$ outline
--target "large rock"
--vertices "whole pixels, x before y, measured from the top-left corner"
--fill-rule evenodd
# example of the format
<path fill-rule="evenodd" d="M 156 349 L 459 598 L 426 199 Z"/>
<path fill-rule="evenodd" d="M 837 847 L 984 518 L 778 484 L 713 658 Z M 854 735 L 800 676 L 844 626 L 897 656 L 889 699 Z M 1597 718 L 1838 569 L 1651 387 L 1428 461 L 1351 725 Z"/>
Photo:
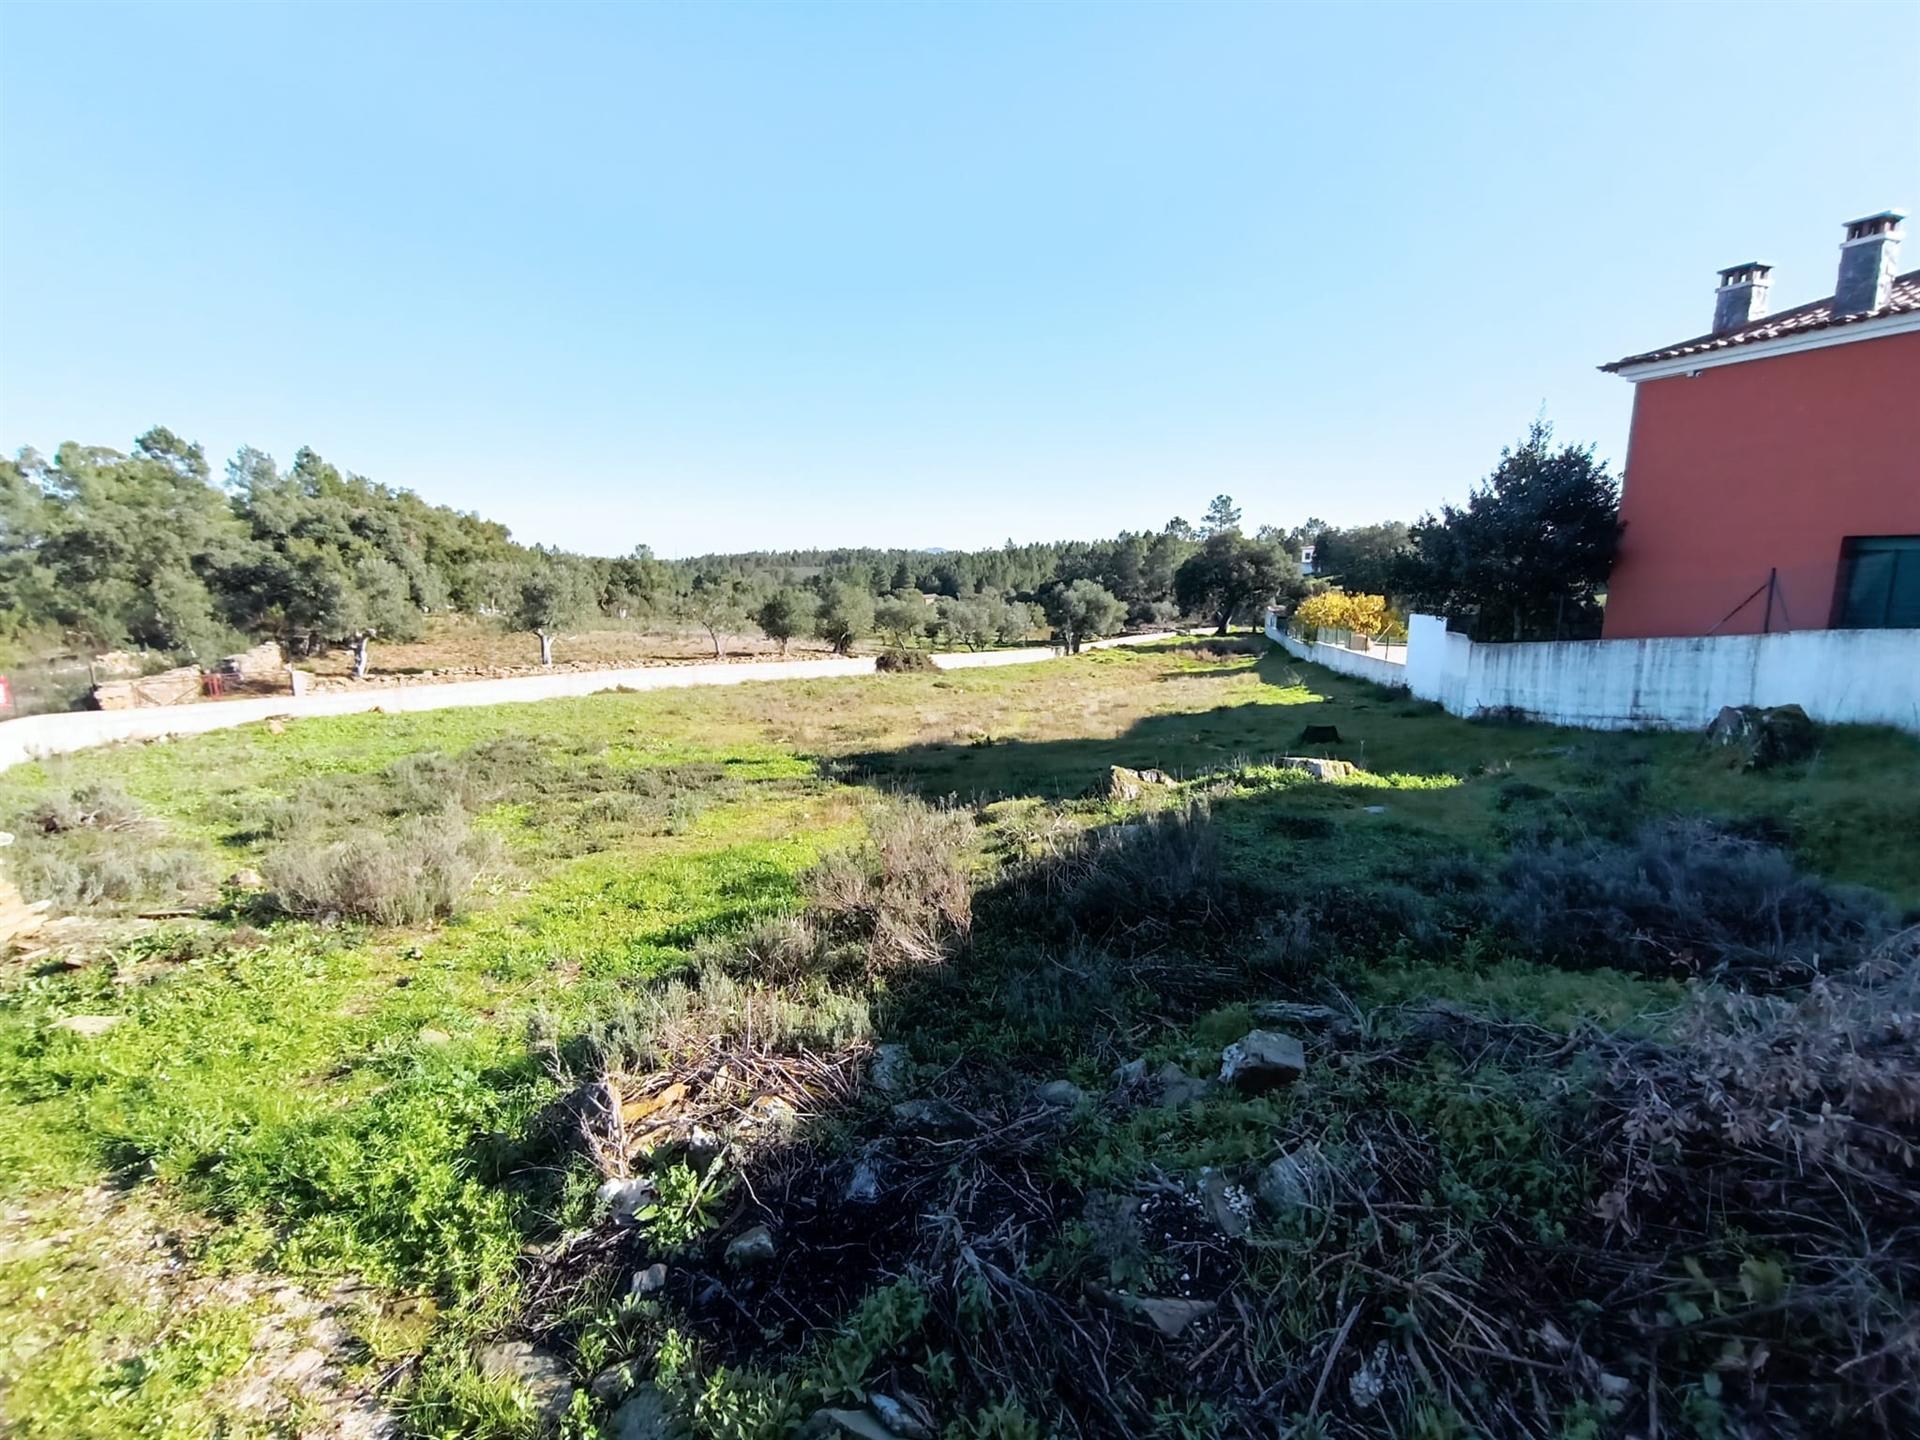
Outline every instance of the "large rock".
<path fill-rule="evenodd" d="M 1213 1313 L 1217 1308 L 1216 1302 L 1176 1297 L 1144 1297 L 1090 1286 L 1090 1291 L 1094 1296 L 1121 1313 L 1146 1321 L 1168 1339 L 1177 1339 L 1196 1321 Z"/>
<path fill-rule="evenodd" d="M 1754 706 L 1724 707 L 1710 724 L 1705 735 L 1709 746 L 1728 754 L 1736 768 L 1758 771 L 1811 759 L 1818 746 L 1818 728 L 1799 705 L 1788 705 L 1766 708 Z"/>
<path fill-rule="evenodd" d="M 513 1381 L 526 1392 L 541 1428 L 556 1429 L 570 1408 L 575 1388 L 567 1369 L 557 1357 L 525 1341 L 498 1341 L 482 1347 L 476 1357 L 479 1369 L 488 1379 Z"/>
<path fill-rule="evenodd" d="M 1258 1197 L 1263 1207 L 1276 1216 L 1316 1204 L 1327 1186 L 1328 1178 L 1325 1160 L 1316 1144 L 1308 1142 L 1293 1148 L 1270 1163 L 1262 1173 L 1257 1184 Z"/>
<path fill-rule="evenodd" d="M 765 1225 L 755 1225 L 735 1236 L 728 1244 L 725 1251 L 726 1263 L 736 1268 L 753 1268 L 769 1263 L 777 1256 L 777 1245 L 771 1230 Z"/>
<path fill-rule="evenodd" d="M 1113 801 L 1128 802 L 1139 800 L 1150 790 L 1172 788 L 1176 783 L 1171 776 L 1157 769 L 1136 770 L 1121 766 L 1111 766 L 1104 782 L 1096 785 L 1091 792 Z"/>
<path fill-rule="evenodd" d="M 682 1440 L 688 1431 L 675 1415 L 664 1394 L 655 1386 L 649 1384 L 638 1387 L 611 1415 L 606 1428 L 611 1440 Z"/>
<path fill-rule="evenodd" d="M 1255 1030 L 1223 1051 L 1220 1081 L 1246 1093 L 1259 1093 L 1290 1084 L 1305 1072 L 1304 1049 L 1298 1039 L 1278 1031 Z"/>
<path fill-rule="evenodd" d="M 1358 773 L 1358 767 L 1352 763 L 1344 760 L 1289 756 L 1281 757 L 1273 763 L 1282 768 L 1297 770 L 1306 773 L 1317 781 L 1331 781 L 1346 778 Z"/>

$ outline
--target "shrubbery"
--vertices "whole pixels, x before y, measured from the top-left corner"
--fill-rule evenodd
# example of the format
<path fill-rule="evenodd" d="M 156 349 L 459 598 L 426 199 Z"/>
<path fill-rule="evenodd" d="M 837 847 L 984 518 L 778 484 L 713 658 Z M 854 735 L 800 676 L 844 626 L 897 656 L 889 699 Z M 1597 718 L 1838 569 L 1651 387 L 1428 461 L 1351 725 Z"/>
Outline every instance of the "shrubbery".
<path fill-rule="evenodd" d="M 146 817 L 135 802 L 115 787 L 94 785 L 73 788 L 47 797 L 16 818 L 10 827 L 16 836 L 7 863 L 22 894 L 29 900 L 50 900 L 63 909 L 176 908 L 209 897 L 212 888 L 203 851 L 168 839 L 160 826 Z"/>
<path fill-rule="evenodd" d="M 290 914 L 310 918 L 352 918 L 385 925 L 419 925 L 455 914 L 467 903 L 476 876 L 499 860 L 499 843 L 493 836 L 473 830 L 463 810 L 447 808 L 430 815 L 408 816 L 389 829 L 375 829 L 330 842 L 293 841 L 267 856 L 263 871 L 280 907 Z"/>

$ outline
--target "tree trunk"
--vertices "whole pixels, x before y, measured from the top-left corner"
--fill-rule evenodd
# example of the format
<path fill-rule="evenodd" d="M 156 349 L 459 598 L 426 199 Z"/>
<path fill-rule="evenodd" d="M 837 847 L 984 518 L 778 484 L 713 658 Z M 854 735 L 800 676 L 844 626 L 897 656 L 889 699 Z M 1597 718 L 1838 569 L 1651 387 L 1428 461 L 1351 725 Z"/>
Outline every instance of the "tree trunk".
<path fill-rule="evenodd" d="M 546 632 L 536 632 L 540 644 L 541 665 L 551 668 L 552 662 L 552 644 L 553 636 Z"/>
<path fill-rule="evenodd" d="M 720 633 L 712 627 L 708 627 L 710 639 L 714 649 L 714 657 L 716 661 L 723 659 L 724 655 Z"/>
<path fill-rule="evenodd" d="M 1218 626 L 1215 632 L 1216 637 L 1224 637 L 1228 635 L 1232 611 L 1229 609 L 1219 613 Z"/>
<path fill-rule="evenodd" d="M 371 634 L 361 633 L 353 637 L 354 651 L 353 678 L 361 681 L 366 678 L 369 661 L 369 653 Z"/>

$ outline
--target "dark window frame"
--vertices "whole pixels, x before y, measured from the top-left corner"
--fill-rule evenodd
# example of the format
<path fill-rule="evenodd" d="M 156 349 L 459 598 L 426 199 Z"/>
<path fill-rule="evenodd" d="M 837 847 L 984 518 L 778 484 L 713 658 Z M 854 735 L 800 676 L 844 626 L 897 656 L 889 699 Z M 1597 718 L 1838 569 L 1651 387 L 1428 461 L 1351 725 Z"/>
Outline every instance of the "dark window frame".
<path fill-rule="evenodd" d="M 1830 628 L 1843 629 L 1920 628 L 1920 535 L 1845 536 L 1843 539 L 1833 598 Z M 1881 554 L 1892 556 L 1883 591 L 1876 595 L 1856 594 L 1856 580 L 1862 561 Z M 1907 619 L 1909 610 L 1917 612 L 1912 620 Z"/>

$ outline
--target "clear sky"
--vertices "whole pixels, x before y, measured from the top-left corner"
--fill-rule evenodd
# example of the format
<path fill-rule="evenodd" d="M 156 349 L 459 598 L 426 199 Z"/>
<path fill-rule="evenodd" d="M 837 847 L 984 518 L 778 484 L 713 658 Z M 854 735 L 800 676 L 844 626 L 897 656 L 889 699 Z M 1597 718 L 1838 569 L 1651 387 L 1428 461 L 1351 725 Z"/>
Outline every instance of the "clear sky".
<path fill-rule="evenodd" d="M 1208 5 L 102 6 L 0 4 L 0 447 L 115 444 L 161 422 L 225 455 L 247 442 L 287 459 L 304 443 L 352 470 L 509 522 L 518 537 L 610 554 L 647 542 L 662 554 L 822 543 L 965 546 L 1155 527 L 1227 490 L 1254 523 L 1406 517 L 1464 492 L 1543 406 L 1561 433 L 1623 459 L 1631 390 L 1595 364 L 1706 329 L 1716 268 L 1753 257 L 1774 260 L 1776 308 L 1830 293 L 1842 220 L 1894 204 L 1920 205 L 1920 6 L 1509 7 Z"/>

